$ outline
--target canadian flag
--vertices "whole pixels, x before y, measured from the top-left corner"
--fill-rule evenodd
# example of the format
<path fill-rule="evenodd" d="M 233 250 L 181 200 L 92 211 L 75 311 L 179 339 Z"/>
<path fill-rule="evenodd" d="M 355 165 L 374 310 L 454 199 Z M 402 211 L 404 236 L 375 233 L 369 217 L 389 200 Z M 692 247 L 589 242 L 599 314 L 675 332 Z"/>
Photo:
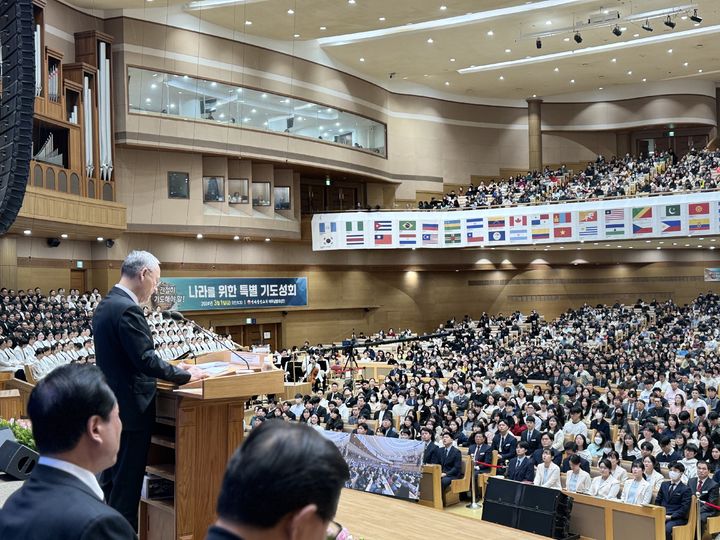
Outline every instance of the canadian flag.
<path fill-rule="evenodd" d="M 521 225 L 523 226 L 527 225 L 527 216 L 513 216 L 511 226 L 517 226 Z"/>

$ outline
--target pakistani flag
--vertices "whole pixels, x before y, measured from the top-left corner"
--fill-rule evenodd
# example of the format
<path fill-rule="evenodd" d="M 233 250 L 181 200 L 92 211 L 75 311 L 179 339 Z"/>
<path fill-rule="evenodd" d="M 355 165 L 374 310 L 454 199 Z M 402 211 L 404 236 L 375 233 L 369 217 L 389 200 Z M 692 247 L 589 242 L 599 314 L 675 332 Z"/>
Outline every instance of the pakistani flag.
<path fill-rule="evenodd" d="M 400 230 L 403 231 L 415 231 L 416 229 L 416 221 L 400 221 Z"/>
<path fill-rule="evenodd" d="M 680 216 L 681 214 L 680 205 L 667 205 L 665 208 L 665 216 L 667 217 L 671 217 Z"/>

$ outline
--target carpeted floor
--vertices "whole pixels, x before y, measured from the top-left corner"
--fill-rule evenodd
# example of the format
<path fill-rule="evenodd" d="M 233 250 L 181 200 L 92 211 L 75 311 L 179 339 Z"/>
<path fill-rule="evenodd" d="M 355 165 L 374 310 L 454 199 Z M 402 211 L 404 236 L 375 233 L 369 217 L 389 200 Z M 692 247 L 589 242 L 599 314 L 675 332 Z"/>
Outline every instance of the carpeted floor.
<path fill-rule="evenodd" d="M 9 476 L 5 474 L 0 474 L 0 509 L 4 504 L 5 502 L 15 490 L 19 489 L 24 482 L 16 480 Z"/>

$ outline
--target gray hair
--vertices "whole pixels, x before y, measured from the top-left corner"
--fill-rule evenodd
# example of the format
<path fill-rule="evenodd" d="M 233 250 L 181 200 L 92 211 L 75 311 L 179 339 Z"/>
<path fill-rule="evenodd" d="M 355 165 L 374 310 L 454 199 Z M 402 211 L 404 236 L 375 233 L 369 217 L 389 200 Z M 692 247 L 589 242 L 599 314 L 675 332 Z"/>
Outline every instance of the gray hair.
<path fill-rule="evenodd" d="M 159 260 L 155 256 L 148 252 L 135 250 L 130 253 L 125 259 L 121 268 L 121 275 L 126 276 L 131 278 L 135 278 L 139 275 L 143 268 L 148 268 L 150 269 L 159 268 L 160 264 Z"/>

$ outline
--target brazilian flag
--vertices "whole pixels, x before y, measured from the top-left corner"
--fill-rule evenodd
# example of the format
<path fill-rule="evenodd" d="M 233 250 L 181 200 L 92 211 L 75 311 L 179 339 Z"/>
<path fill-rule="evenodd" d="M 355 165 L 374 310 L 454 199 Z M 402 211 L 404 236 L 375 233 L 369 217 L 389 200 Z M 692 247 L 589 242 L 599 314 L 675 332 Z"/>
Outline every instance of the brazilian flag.
<path fill-rule="evenodd" d="M 403 231 L 415 231 L 416 229 L 416 221 L 400 221 L 400 230 Z"/>

